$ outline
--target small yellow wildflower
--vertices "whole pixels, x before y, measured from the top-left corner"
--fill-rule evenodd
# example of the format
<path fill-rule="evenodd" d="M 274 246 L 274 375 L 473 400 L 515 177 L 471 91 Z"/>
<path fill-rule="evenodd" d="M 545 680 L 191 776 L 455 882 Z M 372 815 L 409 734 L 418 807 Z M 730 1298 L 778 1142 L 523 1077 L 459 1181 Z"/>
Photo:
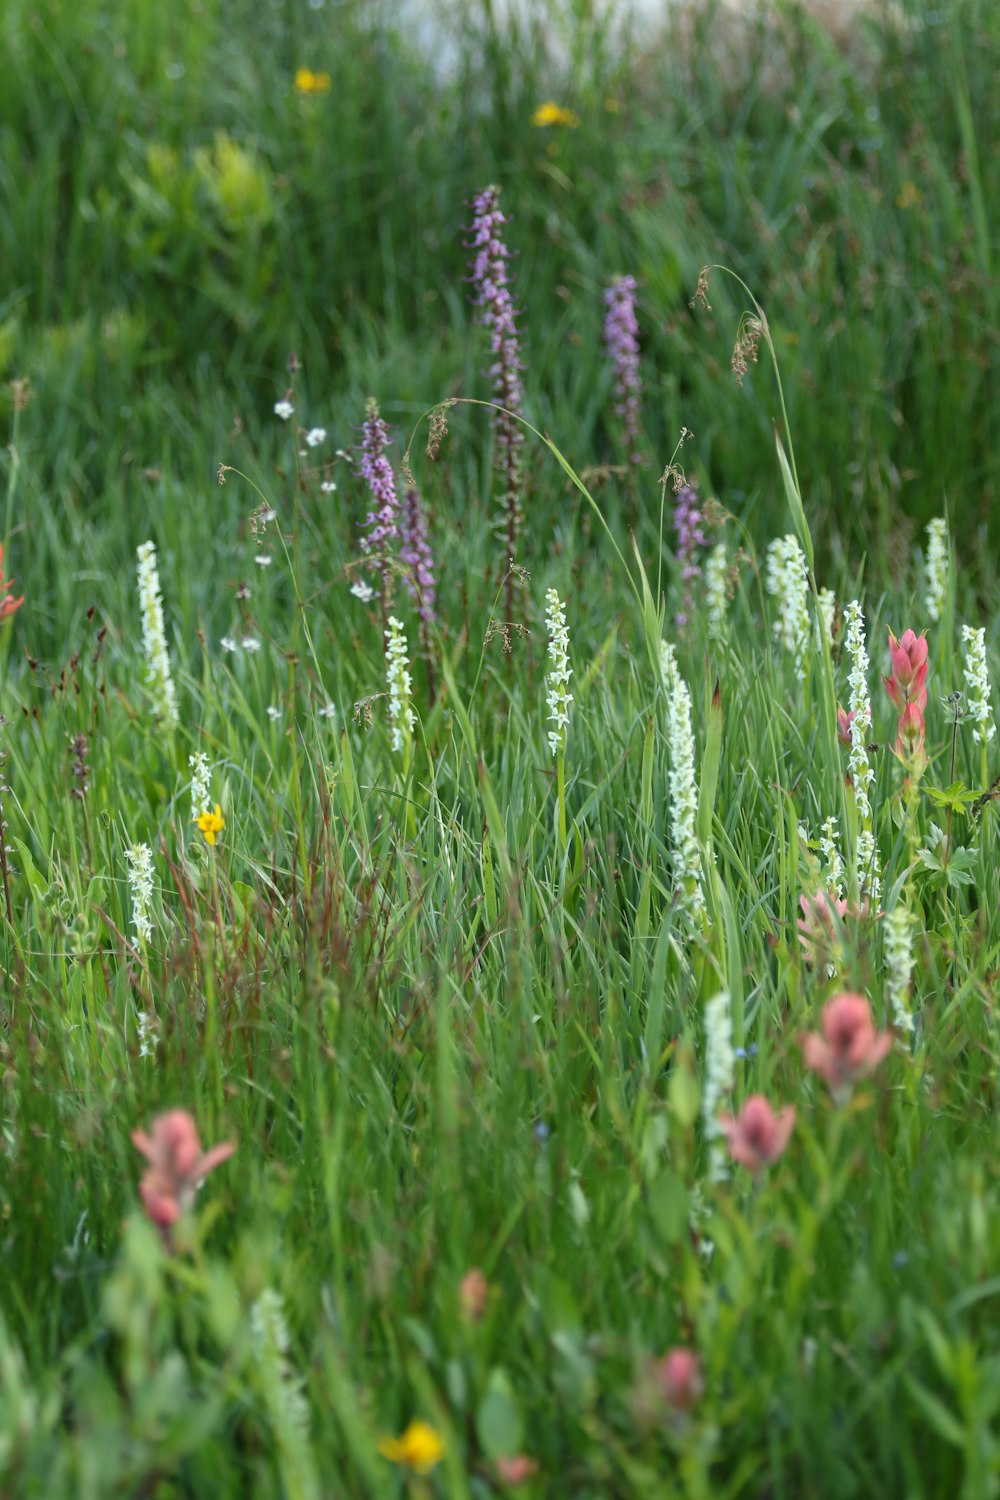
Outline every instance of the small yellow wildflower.
<path fill-rule="evenodd" d="M 210 846 L 215 844 L 217 836 L 225 826 L 225 821 L 221 814 L 220 806 L 217 802 L 214 812 L 206 811 L 191 820 L 196 823 L 206 842 Z"/>
<path fill-rule="evenodd" d="M 404 1466 L 419 1475 L 426 1475 L 444 1457 L 445 1447 L 442 1438 L 430 1424 L 422 1420 L 413 1420 L 399 1438 L 387 1437 L 379 1442 L 378 1451 L 383 1457 L 396 1464 Z"/>
<path fill-rule="evenodd" d="M 915 206 L 922 201 L 922 194 L 916 184 L 909 180 L 905 180 L 895 200 L 898 207 L 905 210 Z"/>
<path fill-rule="evenodd" d="M 531 124 L 537 127 L 566 126 L 574 128 L 580 124 L 579 118 L 572 110 L 558 105 L 551 101 L 546 101 L 537 108 L 531 118 Z"/>
<path fill-rule="evenodd" d="M 299 67 L 295 73 L 294 84 L 296 92 L 306 95 L 314 95 L 326 93 L 330 90 L 332 81 L 329 72 L 315 72 L 305 67 Z"/>

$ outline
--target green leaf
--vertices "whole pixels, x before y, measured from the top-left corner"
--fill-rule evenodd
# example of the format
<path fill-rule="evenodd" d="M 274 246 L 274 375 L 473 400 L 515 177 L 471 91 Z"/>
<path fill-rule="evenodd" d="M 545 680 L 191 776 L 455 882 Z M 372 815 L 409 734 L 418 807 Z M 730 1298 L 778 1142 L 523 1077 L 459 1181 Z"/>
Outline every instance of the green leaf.
<path fill-rule="evenodd" d="M 476 1431 L 482 1449 L 490 1460 L 514 1455 L 521 1448 L 523 1435 L 523 1420 L 510 1380 L 501 1368 L 493 1368 L 489 1375 L 486 1392 L 476 1413 Z"/>
<path fill-rule="evenodd" d="M 930 1391 L 912 1376 L 905 1374 L 904 1379 L 907 1389 L 919 1407 L 933 1430 L 944 1440 L 963 1450 L 966 1443 L 965 1433 L 957 1419 L 938 1397 L 934 1396 Z"/>

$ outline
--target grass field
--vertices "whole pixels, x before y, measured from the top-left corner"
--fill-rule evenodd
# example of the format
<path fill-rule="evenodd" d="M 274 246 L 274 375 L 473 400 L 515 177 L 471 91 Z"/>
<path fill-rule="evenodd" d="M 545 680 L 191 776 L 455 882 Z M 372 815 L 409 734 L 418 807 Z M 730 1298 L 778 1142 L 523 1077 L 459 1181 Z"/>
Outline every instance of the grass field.
<path fill-rule="evenodd" d="M 0 1099 L 0 1495 L 15 1497 L 647 1496 L 984 1498 L 1000 1493 L 998 882 L 999 446 L 1000 15 L 988 1 L 897 8 L 837 39 L 791 4 L 734 32 L 718 11 L 678 16 L 651 50 L 622 49 L 586 0 L 539 6 L 534 21 L 501 29 L 487 0 L 451 13 L 449 75 L 367 4 L 10 0 L 0 9 L 0 338 L 3 512 L 0 581 Z M 608 347 L 606 292 L 618 282 L 619 315 Z"/>

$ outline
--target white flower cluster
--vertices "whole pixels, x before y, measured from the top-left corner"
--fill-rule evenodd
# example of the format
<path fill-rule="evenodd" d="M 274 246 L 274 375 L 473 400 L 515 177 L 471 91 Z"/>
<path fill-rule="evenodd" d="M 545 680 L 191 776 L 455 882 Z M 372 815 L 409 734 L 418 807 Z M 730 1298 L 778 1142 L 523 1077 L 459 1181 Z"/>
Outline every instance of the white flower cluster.
<path fill-rule="evenodd" d="M 319 1489 L 311 1454 L 309 1411 L 301 1380 L 290 1359 L 290 1340 L 281 1295 L 267 1287 L 251 1308 L 250 1325 L 253 1354 L 253 1367 L 266 1405 L 286 1476 L 285 1490 L 306 1500 L 318 1500 Z"/>
<path fill-rule="evenodd" d="M 912 1032 L 915 1020 L 908 1004 L 913 964 L 912 941 L 912 917 L 907 908 L 900 903 L 885 918 L 885 958 L 887 974 L 885 992 L 895 1028 L 902 1033 Z"/>
<path fill-rule="evenodd" d="M 549 589 L 546 594 L 546 622 L 549 635 L 548 656 L 551 665 L 545 679 L 548 714 L 546 719 L 555 726 L 547 731 L 549 749 L 554 756 L 563 753 L 566 747 L 566 734 L 569 722 L 569 706 L 574 699 L 567 687 L 572 673 L 569 661 L 569 638 L 564 608 L 555 589 Z"/>
<path fill-rule="evenodd" d="M 834 641 L 834 627 L 836 608 L 836 597 L 832 590 L 825 587 L 819 590 L 817 601 L 819 639 L 818 644 L 821 650 L 824 638 L 833 647 Z"/>
<path fill-rule="evenodd" d="M 926 588 L 925 603 L 930 619 L 934 622 L 938 621 L 946 604 L 949 557 L 947 524 L 942 516 L 931 520 L 927 527 L 928 543 L 926 561 Z"/>
<path fill-rule="evenodd" d="M 695 770 L 695 744 L 692 723 L 692 709 L 690 691 L 680 674 L 673 645 L 661 640 L 661 671 L 667 698 L 667 733 L 670 762 L 669 784 L 670 800 L 671 847 L 676 885 L 682 894 L 682 903 L 692 918 L 700 918 L 705 911 L 700 852 L 696 828 L 698 792 Z"/>
<path fill-rule="evenodd" d="M 845 615 L 845 647 L 851 663 L 849 678 L 852 719 L 849 764 L 860 828 L 856 852 L 856 868 L 860 894 L 868 895 L 873 905 L 877 903 L 881 890 L 881 883 L 877 851 L 872 826 L 873 815 L 869 794 L 876 778 L 868 757 L 868 745 L 872 722 L 871 706 L 868 688 L 869 659 L 866 648 L 864 618 L 858 601 L 854 600 L 848 605 Z"/>
<path fill-rule="evenodd" d="M 722 1144 L 723 1130 L 718 1118 L 721 1108 L 733 1089 L 735 1056 L 732 1043 L 732 1020 L 729 991 L 722 990 L 705 1004 L 705 1078 L 703 1094 L 703 1126 L 706 1140 L 710 1143 L 709 1179 L 715 1183 L 724 1180 L 727 1174 L 727 1156 Z"/>
<path fill-rule="evenodd" d="M 397 618 L 390 616 L 385 634 L 386 642 L 386 679 L 389 698 L 389 714 L 392 751 L 401 752 L 411 736 L 416 721 L 411 702 L 411 678 L 408 669 L 407 643 L 402 624 Z"/>
<path fill-rule="evenodd" d="M 717 640 L 725 639 L 727 631 L 728 595 L 728 563 L 725 543 L 719 542 L 710 552 L 705 565 L 705 592 L 709 638 Z"/>
<path fill-rule="evenodd" d="M 788 533 L 785 537 L 775 539 L 768 548 L 765 584 L 767 592 L 779 600 L 779 614 L 773 625 L 774 635 L 794 658 L 796 673 L 800 680 L 806 676 L 806 655 L 809 637 L 808 592 L 808 570 L 805 556 L 795 536 Z"/>
<path fill-rule="evenodd" d="M 139 1059 L 153 1058 L 155 1054 L 155 1044 L 157 1024 L 155 1016 L 151 1012 L 139 1011 L 137 1017 L 137 1027 L 139 1043 Z"/>
<path fill-rule="evenodd" d="M 150 913 L 153 889 L 152 851 L 147 843 L 137 843 L 124 852 L 128 866 L 127 875 L 132 901 L 132 921 L 138 939 L 142 942 L 148 942 L 152 935 L 152 923 Z"/>
<path fill-rule="evenodd" d="M 146 680 L 152 692 L 157 711 L 170 728 L 175 727 L 178 721 L 175 691 L 167 649 L 155 544 L 148 540 L 137 549 L 138 563 L 138 582 L 142 622 L 144 652 L 146 659 Z"/>
<path fill-rule="evenodd" d="M 192 808 L 192 814 L 195 819 L 205 812 L 210 811 L 213 806 L 210 787 L 211 768 L 207 757 L 202 751 L 189 755 L 189 766 L 192 772 L 192 778 L 190 787 Z"/>
<path fill-rule="evenodd" d="M 970 716 L 976 722 L 975 737 L 984 747 L 995 736 L 996 728 L 990 706 L 990 685 L 986 658 L 985 627 L 962 626 L 962 637 L 965 647 L 964 675 L 968 690 L 968 707 Z"/>
<path fill-rule="evenodd" d="M 826 871 L 824 879 L 825 888 L 840 900 L 844 895 L 844 877 L 845 873 L 843 861 L 837 841 L 839 829 L 837 817 L 832 815 L 823 823 L 819 846 L 826 863 Z"/>

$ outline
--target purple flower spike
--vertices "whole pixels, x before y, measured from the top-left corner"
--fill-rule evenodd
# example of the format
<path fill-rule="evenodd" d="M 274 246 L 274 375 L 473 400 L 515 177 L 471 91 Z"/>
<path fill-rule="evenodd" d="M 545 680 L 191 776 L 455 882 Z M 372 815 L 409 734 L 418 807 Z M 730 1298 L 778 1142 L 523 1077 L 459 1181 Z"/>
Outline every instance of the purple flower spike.
<path fill-rule="evenodd" d="M 639 368 L 638 326 L 635 309 L 637 286 L 634 276 L 625 276 L 617 279 L 605 292 L 606 311 L 604 326 L 604 338 L 615 373 L 615 388 L 618 399 L 615 410 L 622 421 L 623 437 L 630 465 L 636 464 L 641 460 L 637 448 L 639 433 L 639 416 L 642 386 Z"/>
<path fill-rule="evenodd" d="M 407 570 L 406 583 L 411 596 L 415 599 L 420 617 L 425 625 L 430 625 L 436 618 L 435 610 L 436 590 L 433 557 L 429 541 L 426 514 L 417 490 L 411 486 L 405 493 L 402 515 L 402 544 L 399 557 Z"/>
<path fill-rule="evenodd" d="M 676 558 L 681 567 L 681 575 L 685 588 L 682 608 L 676 616 L 676 624 L 681 627 L 688 622 L 692 599 L 691 581 L 701 576 L 701 569 L 697 561 L 695 548 L 706 545 L 706 538 L 702 527 L 703 517 L 698 506 L 698 496 L 692 485 L 685 483 L 676 491 L 674 506 L 673 525 L 677 535 Z"/>
<path fill-rule="evenodd" d="M 389 443 L 388 429 L 379 415 L 376 401 L 371 397 L 367 404 L 367 416 L 364 424 L 359 472 L 368 485 L 374 503 L 364 522 L 369 531 L 362 539 L 362 547 L 365 553 L 373 555 L 373 567 L 385 578 L 388 566 L 388 554 L 391 544 L 399 538 L 399 504 L 392 467 L 384 452 Z"/>
<path fill-rule="evenodd" d="M 516 415 L 521 412 L 522 396 L 520 377 L 521 365 L 515 307 L 511 296 L 507 264 L 511 256 L 501 233 L 507 221 L 499 206 L 499 189 L 492 185 L 472 199 L 474 219 L 468 247 L 474 252 L 471 271 L 474 305 L 480 309 L 482 324 L 489 330 L 493 363 L 490 369 L 495 400 L 504 410 L 494 413 L 495 461 L 503 482 L 505 515 L 503 529 L 508 557 L 508 570 L 514 561 L 521 524 L 521 477 L 519 453 L 524 437 Z M 509 576 L 507 597 L 511 597 L 512 580 Z"/>

